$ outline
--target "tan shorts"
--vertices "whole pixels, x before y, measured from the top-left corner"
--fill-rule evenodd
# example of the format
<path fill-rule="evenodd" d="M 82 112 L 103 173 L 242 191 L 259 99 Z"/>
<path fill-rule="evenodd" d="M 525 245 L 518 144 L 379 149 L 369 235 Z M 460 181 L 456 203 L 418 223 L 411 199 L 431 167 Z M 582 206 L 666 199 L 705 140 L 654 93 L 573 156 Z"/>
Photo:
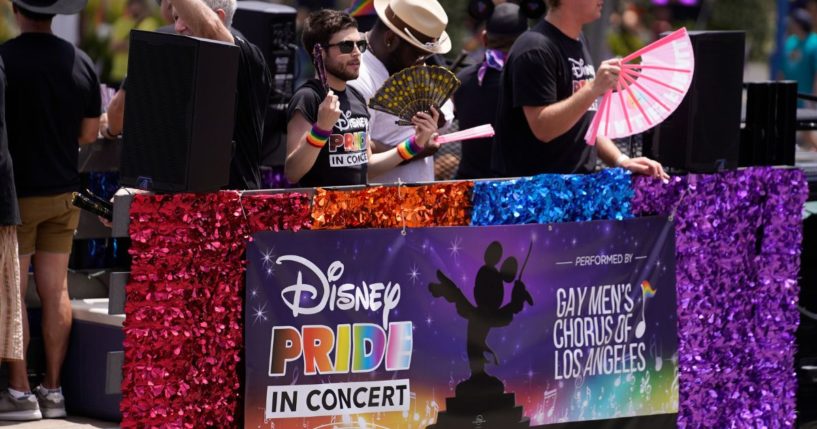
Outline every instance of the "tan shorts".
<path fill-rule="evenodd" d="M 58 253 L 70 253 L 75 230 L 78 226 L 80 210 L 71 203 L 72 193 L 66 193 L 55 195 L 18 198 L 22 224 L 17 227 L 17 234 L 20 255 L 29 255 L 39 251 Z"/>

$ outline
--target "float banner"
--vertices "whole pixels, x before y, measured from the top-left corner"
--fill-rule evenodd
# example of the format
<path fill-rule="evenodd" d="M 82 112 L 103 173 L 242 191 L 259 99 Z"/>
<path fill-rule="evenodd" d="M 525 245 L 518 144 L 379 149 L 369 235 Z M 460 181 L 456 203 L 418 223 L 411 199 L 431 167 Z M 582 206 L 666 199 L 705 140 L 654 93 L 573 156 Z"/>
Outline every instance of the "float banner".
<path fill-rule="evenodd" d="M 647 217 L 630 220 L 507 226 L 416 228 L 405 231 L 391 229 L 266 232 L 256 233 L 247 247 L 245 428 L 522 428 L 553 423 L 678 413 L 678 347 L 676 310 L 674 225 L 665 217 Z"/>

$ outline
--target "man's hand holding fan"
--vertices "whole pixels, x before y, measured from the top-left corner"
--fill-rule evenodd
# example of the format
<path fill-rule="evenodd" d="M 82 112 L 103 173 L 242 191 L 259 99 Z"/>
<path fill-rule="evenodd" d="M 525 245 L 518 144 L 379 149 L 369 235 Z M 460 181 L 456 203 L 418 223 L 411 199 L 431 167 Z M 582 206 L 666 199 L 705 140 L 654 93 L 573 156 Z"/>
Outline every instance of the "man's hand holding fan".
<path fill-rule="evenodd" d="M 429 118 L 435 119 L 437 125 L 440 121 L 439 107 L 443 105 L 459 87 L 461 83 L 451 71 L 443 67 L 422 65 L 405 69 L 389 77 L 384 84 L 369 101 L 369 107 L 398 117 L 397 124 L 418 127 L 418 143 L 420 138 L 419 133 L 424 132 Z M 439 137 L 436 133 L 436 124 L 432 138 L 418 157 L 430 156 L 444 143 L 489 137 L 494 136 L 494 131 L 490 124 L 481 126 Z"/>
<path fill-rule="evenodd" d="M 431 113 L 432 106 L 438 109 L 447 101 L 460 85 L 460 82 L 454 74 L 446 68 L 438 66 L 430 66 L 423 65 L 406 68 L 389 77 L 382 86 L 369 101 L 370 108 L 394 115 L 398 118 L 397 125 L 413 126 L 412 119 L 419 112 Z"/>
<path fill-rule="evenodd" d="M 606 88 L 593 121 L 585 137 L 587 144 L 594 145 L 597 137 L 621 138 L 642 132 L 661 123 L 679 106 L 691 85 L 694 69 L 694 58 L 691 42 L 684 27 L 651 44 L 619 60 L 606 61 L 599 69 L 594 86 L 598 83 L 600 88 Z M 604 65 L 614 66 L 609 68 Z"/>

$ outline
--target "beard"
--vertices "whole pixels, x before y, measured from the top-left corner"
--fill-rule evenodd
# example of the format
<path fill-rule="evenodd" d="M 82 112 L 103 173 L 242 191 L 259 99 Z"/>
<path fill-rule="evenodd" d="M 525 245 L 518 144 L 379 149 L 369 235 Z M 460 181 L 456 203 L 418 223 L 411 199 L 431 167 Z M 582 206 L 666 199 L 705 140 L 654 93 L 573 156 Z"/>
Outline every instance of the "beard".
<path fill-rule="evenodd" d="M 334 63 L 326 62 L 325 66 L 326 68 L 326 72 L 331 74 L 341 80 L 346 81 L 354 80 L 358 78 L 359 72 L 351 70 L 350 71 L 348 67 L 349 63 Z"/>

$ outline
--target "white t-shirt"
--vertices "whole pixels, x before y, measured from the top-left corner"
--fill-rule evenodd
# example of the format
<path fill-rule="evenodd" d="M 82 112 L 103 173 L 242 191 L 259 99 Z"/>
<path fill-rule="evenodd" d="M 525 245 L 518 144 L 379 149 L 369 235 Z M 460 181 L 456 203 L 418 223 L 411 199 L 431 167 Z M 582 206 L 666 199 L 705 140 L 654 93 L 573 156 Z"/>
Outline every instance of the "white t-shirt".
<path fill-rule="evenodd" d="M 398 126 L 395 122 L 400 118 L 371 108 L 369 122 L 371 139 L 388 147 L 394 147 L 414 135 L 415 131 L 413 126 Z M 355 80 L 346 82 L 360 92 L 367 101 L 380 89 L 389 76 L 387 69 L 368 49 L 362 56 L 359 77 Z M 426 157 L 397 167 L 381 175 L 372 177 L 370 183 L 397 183 L 398 179 L 405 183 L 425 182 L 434 180 L 434 157 Z M 449 100 L 440 108 L 446 119 L 446 127 L 453 119 L 453 103 Z"/>

